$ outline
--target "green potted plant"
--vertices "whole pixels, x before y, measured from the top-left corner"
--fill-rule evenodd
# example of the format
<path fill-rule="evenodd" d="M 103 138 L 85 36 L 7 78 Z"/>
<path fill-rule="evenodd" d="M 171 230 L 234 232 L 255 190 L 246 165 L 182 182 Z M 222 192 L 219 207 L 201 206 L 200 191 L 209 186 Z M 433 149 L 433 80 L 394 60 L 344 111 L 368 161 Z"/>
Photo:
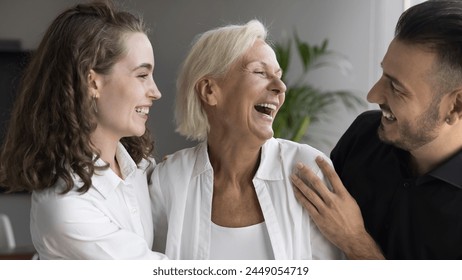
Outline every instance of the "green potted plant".
<path fill-rule="evenodd" d="M 277 58 L 283 73 L 282 80 L 286 83 L 287 87 L 284 105 L 280 109 L 273 123 L 274 137 L 287 139 L 300 142 L 311 124 L 319 120 L 322 114 L 325 114 L 332 105 L 340 103 L 350 109 L 358 107 L 365 106 L 365 102 L 352 92 L 347 90 L 327 91 L 317 88 L 307 82 L 307 77 L 310 71 L 323 67 L 335 67 L 340 66 L 339 62 L 340 56 L 327 48 L 328 44 L 328 39 L 324 40 L 321 45 L 311 45 L 301 40 L 295 32 L 293 38 L 289 38 L 284 44 L 276 43 L 274 47 Z M 292 46 L 293 44 L 300 60 L 302 69 L 290 83 L 286 78 L 291 64 Z"/>

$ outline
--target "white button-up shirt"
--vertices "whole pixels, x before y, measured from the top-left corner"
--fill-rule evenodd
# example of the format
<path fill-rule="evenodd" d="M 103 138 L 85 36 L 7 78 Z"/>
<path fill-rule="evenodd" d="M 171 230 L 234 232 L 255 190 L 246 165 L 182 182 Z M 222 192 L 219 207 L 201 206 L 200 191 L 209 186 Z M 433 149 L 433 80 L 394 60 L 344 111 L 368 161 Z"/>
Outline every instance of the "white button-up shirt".
<path fill-rule="evenodd" d="M 165 253 L 170 259 L 209 259 L 211 238 L 211 217 L 214 175 L 207 152 L 207 143 L 203 142 L 197 146 L 177 152 L 155 167 L 152 178 L 151 195 L 153 202 L 153 213 L 155 234 L 154 249 Z M 309 146 L 280 139 L 269 139 L 262 148 L 260 165 L 254 177 L 253 182 L 255 189 L 266 223 L 275 259 L 337 259 L 345 257 L 340 250 L 327 240 L 321 233 L 302 206 L 296 200 L 289 177 L 298 161 L 304 162 L 310 167 L 324 180 L 323 176 L 314 160 L 316 156 L 322 155 L 330 162 L 328 158 L 320 152 Z"/>
<path fill-rule="evenodd" d="M 39 255 L 40 259 L 162 259 L 166 256 L 152 251 L 153 235 L 153 227 L 150 202 L 147 181 L 155 165 L 143 160 L 138 167 L 120 142 L 115 156 L 120 166 L 123 179 L 119 177 L 110 169 L 96 171 L 92 178 L 92 186 L 87 193 L 81 194 L 76 189 L 83 184 L 78 178 L 74 178 L 74 189 L 64 195 L 60 194 L 65 184 L 63 180 L 59 180 L 54 187 L 39 192 L 35 191 L 32 195 L 31 216 L 31 230 L 32 240 Z M 97 165 L 104 165 L 103 161 L 99 158 Z"/>

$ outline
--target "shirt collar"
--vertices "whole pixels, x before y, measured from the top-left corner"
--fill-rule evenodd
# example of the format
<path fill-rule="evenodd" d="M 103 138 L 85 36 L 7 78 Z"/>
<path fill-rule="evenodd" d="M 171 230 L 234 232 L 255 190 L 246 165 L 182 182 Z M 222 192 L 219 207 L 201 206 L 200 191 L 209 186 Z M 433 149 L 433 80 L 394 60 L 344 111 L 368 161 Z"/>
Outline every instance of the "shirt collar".
<path fill-rule="evenodd" d="M 123 145 L 119 142 L 116 151 L 116 158 L 119 164 L 123 178 L 126 179 L 133 175 L 137 169 L 137 166 L 128 152 Z"/>
<path fill-rule="evenodd" d="M 118 176 L 109 168 L 102 170 L 96 170 L 92 178 L 92 184 L 96 190 L 100 193 L 106 198 L 125 180 L 130 177 L 134 174 L 137 168 L 135 163 L 123 145 L 119 141 L 116 151 L 116 158 L 120 168 L 122 174 L 123 180 Z M 107 165 L 100 157 L 95 164 L 97 166 L 102 166 Z"/>
<path fill-rule="evenodd" d="M 430 172 L 429 171 L 429 175 L 436 178 L 446 182 L 452 185 L 462 189 L 462 174 L 461 170 L 462 164 L 462 150 L 456 154 L 435 169 Z"/>
<path fill-rule="evenodd" d="M 207 141 L 202 142 L 196 146 L 196 154 L 195 152 L 196 158 L 193 171 L 192 176 L 196 176 L 209 170 L 213 170 L 213 169 L 209 160 L 209 158 L 207 150 Z"/>
<path fill-rule="evenodd" d="M 283 174 L 282 172 L 283 168 L 281 159 L 280 154 L 280 148 L 278 142 L 274 138 L 270 138 L 262 147 L 260 165 L 255 176 L 257 178 L 264 180 L 283 180 Z M 196 176 L 200 174 L 209 170 L 213 170 L 209 158 L 207 150 L 207 142 L 203 140 L 196 148 L 196 159 L 193 172 L 193 176 Z"/>
<path fill-rule="evenodd" d="M 283 180 L 283 170 L 281 153 L 279 143 L 276 139 L 272 138 L 265 142 L 265 143 L 262 147 L 260 165 L 258 169 L 255 177 L 264 180 Z"/>
<path fill-rule="evenodd" d="M 462 150 L 447 160 L 436 168 L 424 175 L 418 178 L 416 182 L 418 184 L 424 183 L 434 178 L 445 182 L 449 184 L 462 189 L 462 173 L 459 168 L 462 166 Z M 411 177 L 412 173 L 408 164 L 410 153 L 394 147 L 394 151 L 400 163 L 401 168 L 401 172 L 406 176 Z"/>

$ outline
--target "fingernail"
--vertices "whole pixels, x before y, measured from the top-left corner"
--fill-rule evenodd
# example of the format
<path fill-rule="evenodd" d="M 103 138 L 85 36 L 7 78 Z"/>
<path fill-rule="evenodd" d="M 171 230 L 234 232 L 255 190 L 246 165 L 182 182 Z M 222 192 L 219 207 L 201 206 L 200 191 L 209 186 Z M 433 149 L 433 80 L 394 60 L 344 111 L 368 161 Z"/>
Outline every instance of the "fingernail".
<path fill-rule="evenodd" d="M 317 156 L 316 159 L 317 162 L 323 162 L 324 160 L 325 159 L 321 156 Z"/>
<path fill-rule="evenodd" d="M 302 169 L 304 165 L 300 162 L 299 161 L 296 165 L 297 169 Z"/>

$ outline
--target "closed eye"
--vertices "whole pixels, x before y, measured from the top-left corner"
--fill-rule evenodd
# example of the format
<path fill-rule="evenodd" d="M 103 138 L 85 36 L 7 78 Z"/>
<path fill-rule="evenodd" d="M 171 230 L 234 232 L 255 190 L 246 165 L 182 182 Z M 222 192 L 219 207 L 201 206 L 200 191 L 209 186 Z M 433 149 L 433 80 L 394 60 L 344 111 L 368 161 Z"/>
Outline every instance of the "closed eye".
<path fill-rule="evenodd" d="M 390 85 L 393 91 L 394 92 L 399 94 L 403 93 L 400 89 L 399 90 L 393 81 L 390 81 Z"/>

